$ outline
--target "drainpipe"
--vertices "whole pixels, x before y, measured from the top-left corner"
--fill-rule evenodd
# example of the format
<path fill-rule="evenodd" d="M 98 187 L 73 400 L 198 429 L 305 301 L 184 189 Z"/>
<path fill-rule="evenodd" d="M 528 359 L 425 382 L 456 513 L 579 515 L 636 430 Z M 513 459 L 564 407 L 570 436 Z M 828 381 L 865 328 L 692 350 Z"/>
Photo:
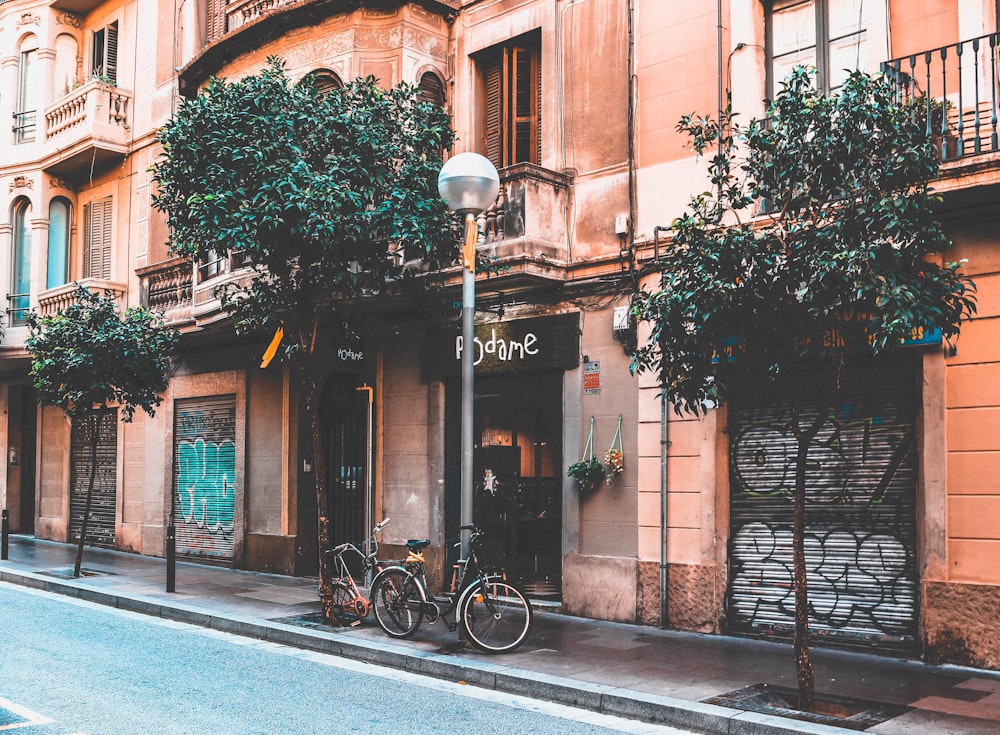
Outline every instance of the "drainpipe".
<path fill-rule="evenodd" d="M 669 595 L 668 586 L 669 582 L 668 547 L 667 531 L 668 527 L 668 454 L 669 440 L 667 403 L 661 390 L 660 399 L 661 403 L 660 472 L 660 550 L 661 554 L 660 565 L 660 628 L 668 628 L 669 618 Z M 657 225 L 653 229 L 654 263 L 658 262 L 660 257 L 659 246 L 660 242 L 659 237 L 661 232 L 669 232 L 671 228 Z"/>
<path fill-rule="evenodd" d="M 717 0 L 717 48 L 718 54 L 717 63 L 718 85 L 718 112 L 719 116 L 718 121 L 721 126 L 721 123 L 724 111 L 723 102 L 724 97 L 723 92 L 723 74 L 724 70 L 723 61 L 723 17 L 722 0 Z M 718 153 L 721 159 L 723 151 L 722 131 L 720 129 L 718 139 Z M 721 208 L 722 194 L 723 194 L 721 180 L 718 186 L 718 193 L 719 205 Z"/>
<path fill-rule="evenodd" d="M 665 397 L 661 394 L 661 427 L 660 450 L 661 517 L 660 522 L 661 527 L 660 598 L 661 605 L 660 614 L 660 628 L 667 628 L 669 621 L 669 610 L 668 606 L 669 596 L 668 586 L 669 580 L 669 571 L 667 553 L 668 508 L 668 448 L 669 444 L 668 431 L 668 415 Z"/>

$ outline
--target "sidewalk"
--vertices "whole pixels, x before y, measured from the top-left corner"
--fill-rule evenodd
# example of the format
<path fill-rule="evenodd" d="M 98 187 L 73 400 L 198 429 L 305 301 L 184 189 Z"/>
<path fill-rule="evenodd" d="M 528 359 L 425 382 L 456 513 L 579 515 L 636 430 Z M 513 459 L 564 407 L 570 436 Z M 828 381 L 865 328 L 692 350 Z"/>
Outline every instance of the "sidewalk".
<path fill-rule="evenodd" d="M 470 684 L 705 733 L 767 735 L 798 732 L 833 735 L 859 729 L 884 735 L 996 735 L 1000 730 L 1000 673 L 953 666 L 937 666 L 861 653 L 813 649 L 818 695 L 865 700 L 885 705 L 880 725 L 877 706 L 833 726 L 790 719 L 783 711 L 763 715 L 740 708 L 739 698 L 749 696 L 748 686 L 796 687 L 791 646 L 762 641 L 670 631 L 572 617 L 537 609 L 535 632 L 523 647 L 510 655 L 491 656 L 463 648 L 442 623 L 422 625 L 412 641 L 388 639 L 369 617 L 360 627 L 333 628 L 319 624 L 316 580 L 237 571 L 178 561 L 175 594 L 165 593 L 165 562 L 161 559 L 91 548 L 85 550 L 83 570 L 95 574 L 75 580 L 71 577 L 75 546 L 11 535 L 8 561 L 0 561 L 0 581 L 48 590 L 117 607 Z M 732 693 L 723 706 L 705 701 Z"/>

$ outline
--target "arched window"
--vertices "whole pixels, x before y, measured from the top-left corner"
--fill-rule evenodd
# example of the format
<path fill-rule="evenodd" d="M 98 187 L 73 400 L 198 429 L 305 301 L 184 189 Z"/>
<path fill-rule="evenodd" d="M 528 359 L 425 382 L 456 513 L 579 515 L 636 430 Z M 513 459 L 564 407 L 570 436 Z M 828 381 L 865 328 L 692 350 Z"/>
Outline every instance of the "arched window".
<path fill-rule="evenodd" d="M 320 94 L 327 94 L 334 90 L 343 88 L 344 84 L 338 75 L 333 71 L 326 69 L 319 69 L 310 73 L 307 77 L 311 79 L 316 91 Z"/>
<path fill-rule="evenodd" d="M 419 82 L 420 99 L 439 107 L 444 107 L 445 99 L 444 83 L 438 75 L 432 72 L 427 72 L 421 75 Z"/>
<path fill-rule="evenodd" d="M 31 203 L 26 199 L 20 199 L 13 204 L 12 212 L 13 232 L 12 277 L 9 311 L 11 326 L 24 325 L 24 317 L 30 305 L 30 270 L 31 236 L 29 217 L 31 212 Z"/>
<path fill-rule="evenodd" d="M 69 250 L 71 223 L 71 203 L 63 197 L 56 197 L 51 201 L 49 209 L 49 229 L 47 255 L 47 267 L 46 288 L 52 288 L 66 283 L 68 279 Z"/>

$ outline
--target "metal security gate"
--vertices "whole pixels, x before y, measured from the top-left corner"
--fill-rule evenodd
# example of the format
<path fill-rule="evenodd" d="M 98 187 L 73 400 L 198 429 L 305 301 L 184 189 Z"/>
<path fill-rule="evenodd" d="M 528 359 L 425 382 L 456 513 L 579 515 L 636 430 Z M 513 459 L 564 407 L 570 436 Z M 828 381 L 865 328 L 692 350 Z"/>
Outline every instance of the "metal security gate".
<path fill-rule="evenodd" d="M 814 635 L 845 643 L 874 643 L 881 646 L 906 647 L 916 642 L 917 614 L 916 526 L 915 521 L 916 458 L 915 385 L 908 370 L 888 373 L 869 372 L 864 391 L 830 411 L 808 453 L 805 545 L 810 605 L 810 627 Z M 729 630 L 736 632 L 789 635 L 794 625 L 794 594 L 792 588 L 792 538 L 795 440 L 789 428 L 791 405 L 789 400 L 759 398 L 731 403 L 730 463 L 731 497 L 730 578 L 727 598 Z M 803 405 L 800 425 L 816 418 L 816 406 Z"/>
<path fill-rule="evenodd" d="M 345 375 L 335 376 L 325 391 L 321 410 L 326 446 L 326 460 L 331 517 L 330 522 L 331 541 L 335 544 L 347 541 L 358 543 L 366 538 L 364 527 L 368 464 L 368 393 L 364 390 L 357 390 L 361 382 Z M 352 564 L 359 560 L 353 559 L 347 560 Z"/>
<path fill-rule="evenodd" d="M 94 482 L 86 542 L 91 545 L 113 547 L 115 542 L 116 507 L 117 425 L 117 410 L 109 409 L 99 412 L 98 437 Z M 91 467 L 91 432 L 87 420 L 82 419 L 73 421 L 71 431 L 70 502 L 70 540 L 75 543 L 79 539 L 85 507 Z"/>
<path fill-rule="evenodd" d="M 174 406 L 174 461 L 175 475 L 173 495 L 173 509 L 176 532 L 176 548 L 178 555 L 224 561 L 233 560 L 234 538 L 236 458 L 235 446 L 236 402 L 234 395 L 176 400 Z"/>

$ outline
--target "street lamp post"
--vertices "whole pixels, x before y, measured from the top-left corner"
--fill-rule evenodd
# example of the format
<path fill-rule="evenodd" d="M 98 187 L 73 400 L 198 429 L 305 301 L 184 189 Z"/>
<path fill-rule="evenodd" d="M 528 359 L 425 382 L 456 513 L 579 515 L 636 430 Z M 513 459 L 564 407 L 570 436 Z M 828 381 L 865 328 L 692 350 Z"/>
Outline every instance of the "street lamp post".
<path fill-rule="evenodd" d="M 465 237 L 463 249 L 463 280 L 461 374 L 461 465 L 460 522 L 463 528 L 472 524 L 474 495 L 473 486 L 474 356 L 475 263 L 478 228 L 475 217 L 494 203 L 499 191 L 499 175 L 493 164 L 480 154 L 465 152 L 452 157 L 443 166 L 438 178 L 439 193 L 452 210 L 465 215 Z M 461 557 L 468 560 L 470 533 L 467 529 L 461 532 Z"/>

